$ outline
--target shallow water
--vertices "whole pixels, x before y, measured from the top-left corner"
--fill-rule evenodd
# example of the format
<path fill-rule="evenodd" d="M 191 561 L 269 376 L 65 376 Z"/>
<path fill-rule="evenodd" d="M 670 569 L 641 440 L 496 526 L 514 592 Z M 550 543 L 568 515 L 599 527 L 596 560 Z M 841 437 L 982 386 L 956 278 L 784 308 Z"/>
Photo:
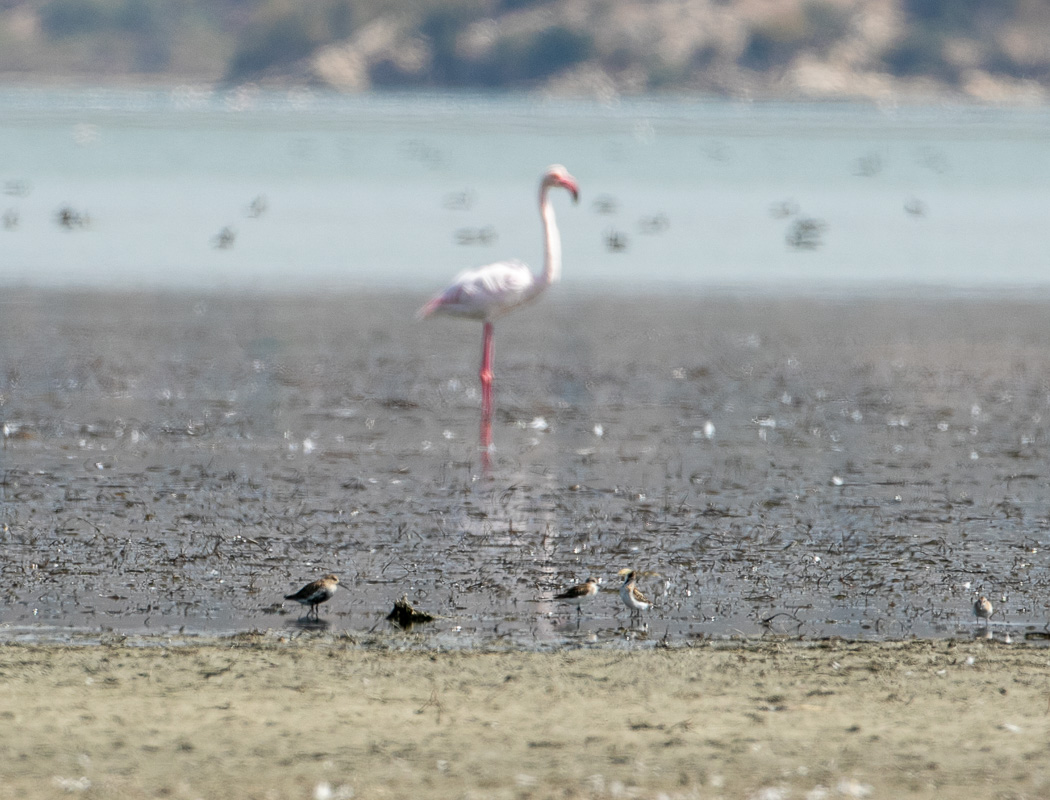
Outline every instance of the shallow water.
<path fill-rule="evenodd" d="M 79 630 L 223 632 L 256 629 L 311 630 L 283 595 L 329 570 L 340 575 L 343 589 L 322 610 L 320 627 L 335 632 L 385 629 L 383 618 L 400 595 L 442 619 L 424 629 L 436 644 L 511 643 L 528 646 L 629 637 L 670 641 L 768 634 L 881 638 L 974 635 L 971 600 L 977 590 L 996 602 L 993 636 L 1040 636 L 1050 619 L 1050 576 L 1047 565 L 1050 297 L 910 296 L 797 298 L 747 295 L 584 297 L 560 286 L 534 308 L 500 322 L 496 338 L 495 458 L 491 476 L 481 476 L 478 454 L 477 326 L 448 320 L 410 322 L 422 299 L 383 294 L 322 296 L 8 291 L 0 303 L 5 337 L 0 357 L 2 598 L 0 619 L 7 636 Z M 656 608 L 632 624 L 615 593 L 624 568 L 636 568 Z M 604 591 L 579 620 L 550 596 L 590 574 L 604 578 Z"/>
<path fill-rule="evenodd" d="M 555 199 L 564 238 L 566 284 L 635 292 L 637 285 L 822 287 L 832 283 L 917 283 L 955 286 L 1048 285 L 1044 257 L 1050 246 L 1045 210 L 1050 204 L 1050 113 L 1045 109 L 879 107 L 850 104 L 792 104 L 638 98 L 611 103 L 541 99 L 528 95 L 340 95 L 311 92 L 215 91 L 183 87 L 170 91 L 0 89 L 0 283 L 60 286 L 292 289 L 372 285 L 435 292 L 459 269 L 513 256 L 537 263 L 541 253 L 535 186 L 548 163 L 565 163 L 581 182 L 581 204 L 573 208 L 562 194 Z"/>

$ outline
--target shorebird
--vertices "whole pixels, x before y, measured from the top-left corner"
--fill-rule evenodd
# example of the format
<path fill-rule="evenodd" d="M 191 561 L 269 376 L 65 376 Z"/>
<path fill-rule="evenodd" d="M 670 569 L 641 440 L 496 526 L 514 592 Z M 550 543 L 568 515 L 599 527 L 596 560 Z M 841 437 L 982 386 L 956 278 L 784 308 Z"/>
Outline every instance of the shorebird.
<path fill-rule="evenodd" d="M 978 620 L 984 620 L 985 627 L 988 625 L 988 621 L 994 612 L 994 607 L 990 600 L 985 596 L 981 595 L 974 603 L 973 609 L 975 615 Z"/>
<path fill-rule="evenodd" d="M 566 602 L 577 606 L 577 611 L 578 617 L 582 612 L 582 605 L 594 599 L 597 595 L 600 581 L 598 578 L 590 577 L 584 583 L 573 586 L 565 591 L 554 596 L 554 599 Z"/>
<path fill-rule="evenodd" d="M 630 571 L 627 575 L 625 580 L 619 591 L 620 596 L 623 602 L 631 612 L 632 617 L 650 609 L 653 605 L 638 589 L 636 583 L 636 571 Z"/>
<path fill-rule="evenodd" d="M 296 601 L 302 605 L 310 607 L 306 615 L 308 617 L 313 613 L 314 619 L 318 618 L 318 606 L 328 600 L 335 594 L 339 580 L 337 576 L 332 573 L 322 578 L 311 582 L 302 587 L 299 591 L 285 596 L 285 599 Z"/>

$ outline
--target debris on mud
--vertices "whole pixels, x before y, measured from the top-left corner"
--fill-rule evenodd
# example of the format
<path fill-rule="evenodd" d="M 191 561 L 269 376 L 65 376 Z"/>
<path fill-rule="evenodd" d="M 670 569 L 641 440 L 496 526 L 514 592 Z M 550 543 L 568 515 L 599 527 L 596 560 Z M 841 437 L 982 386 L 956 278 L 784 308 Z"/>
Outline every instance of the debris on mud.
<path fill-rule="evenodd" d="M 437 618 L 433 615 L 415 608 L 408 602 L 407 593 L 397 600 L 391 612 L 387 615 L 386 619 L 403 630 L 410 630 L 413 625 L 430 622 Z"/>

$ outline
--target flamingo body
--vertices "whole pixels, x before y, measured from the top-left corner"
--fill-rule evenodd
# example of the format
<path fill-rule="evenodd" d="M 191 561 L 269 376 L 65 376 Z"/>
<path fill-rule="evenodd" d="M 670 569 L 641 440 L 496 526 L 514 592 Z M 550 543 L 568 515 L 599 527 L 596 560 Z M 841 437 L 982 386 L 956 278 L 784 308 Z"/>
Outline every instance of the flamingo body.
<path fill-rule="evenodd" d="M 491 441 L 493 320 L 533 300 L 561 276 L 561 242 L 548 192 L 553 186 L 568 190 L 574 201 L 578 201 L 578 183 L 562 165 L 552 165 L 543 175 L 540 185 L 539 204 L 544 237 L 544 267 L 541 273 L 533 274 L 525 264 L 516 260 L 498 262 L 460 273 L 448 288 L 433 298 L 420 309 L 417 316 L 446 315 L 477 320 L 484 322 L 482 360 L 479 375 L 482 388 L 482 409 L 481 436 L 483 464 L 487 467 Z"/>
<path fill-rule="evenodd" d="M 427 303 L 418 313 L 421 318 L 436 314 L 441 314 L 483 321 L 496 319 L 533 299 L 538 293 L 536 289 L 537 279 L 526 264 L 517 260 L 508 260 L 461 272 L 447 289 Z"/>

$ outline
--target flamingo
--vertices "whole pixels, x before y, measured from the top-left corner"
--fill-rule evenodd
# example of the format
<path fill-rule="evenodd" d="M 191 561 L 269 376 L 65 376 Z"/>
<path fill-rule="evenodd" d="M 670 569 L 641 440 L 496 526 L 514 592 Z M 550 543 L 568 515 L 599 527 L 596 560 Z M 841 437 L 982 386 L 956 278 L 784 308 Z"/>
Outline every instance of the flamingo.
<path fill-rule="evenodd" d="M 491 443 L 492 387 L 492 352 L 494 320 L 537 298 L 546 288 L 559 279 L 561 270 L 561 243 L 554 212 L 548 193 L 552 187 L 564 187 L 571 195 L 574 202 L 578 202 L 579 190 L 577 180 L 562 165 L 553 165 L 546 170 L 540 182 L 539 202 L 544 238 L 544 268 L 540 274 L 534 274 L 523 262 L 516 260 L 498 262 L 460 273 L 449 287 L 425 304 L 416 315 L 421 319 L 433 315 L 446 315 L 483 321 L 483 347 L 479 374 L 482 390 L 481 440 L 483 464 L 487 466 Z"/>

